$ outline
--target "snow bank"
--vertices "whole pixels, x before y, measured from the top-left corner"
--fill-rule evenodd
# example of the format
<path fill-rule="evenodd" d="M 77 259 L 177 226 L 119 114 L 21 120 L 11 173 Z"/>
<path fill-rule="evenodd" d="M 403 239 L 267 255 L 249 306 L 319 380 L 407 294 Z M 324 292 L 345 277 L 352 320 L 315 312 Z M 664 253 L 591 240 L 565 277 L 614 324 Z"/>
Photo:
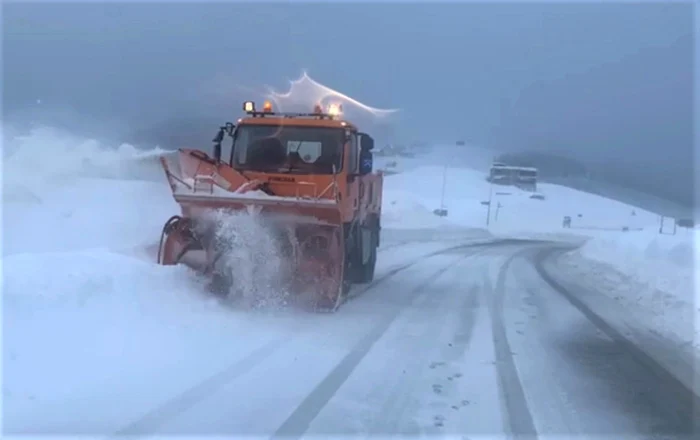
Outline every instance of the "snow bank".
<path fill-rule="evenodd" d="M 5 203 L 3 255 L 30 252 L 51 252 L 93 248 L 106 248 L 126 251 L 155 244 L 159 239 L 163 222 L 178 211 L 166 185 L 148 182 L 124 181 L 117 184 L 101 179 L 77 178 L 54 187 L 48 187 L 37 194 L 35 198 L 18 197 Z"/>
<path fill-rule="evenodd" d="M 695 259 L 695 248 L 700 242 L 700 231 L 680 227 L 675 235 L 664 235 L 652 230 L 648 230 L 641 232 L 632 232 L 621 234 L 601 234 L 594 239 L 590 240 L 579 251 L 583 257 L 611 264 L 628 273 L 641 270 L 640 265 L 651 264 L 667 273 L 691 271 L 696 268 Z M 657 270 L 652 273 L 645 271 L 647 278 L 655 276 L 661 271 Z"/>
<path fill-rule="evenodd" d="M 129 145 L 110 147 L 93 140 L 80 138 L 52 128 L 38 128 L 27 134 L 10 136 L 4 133 L 3 154 L 3 256 L 24 252 L 50 252 L 91 248 L 109 248 L 115 250 L 143 247 L 157 242 L 164 221 L 178 210 L 157 159 L 163 152 L 159 150 L 141 151 Z"/>
<path fill-rule="evenodd" d="M 589 282 L 627 307 L 649 314 L 650 323 L 657 332 L 693 344 L 700 349 L 700 328 L 695 324 L 700 323 L 700 293 L 695 286 L 695 279 L 700 273 L 698 247 L 700 243 L 700 231 L 680 228 L 676 235 L 662 235 L 652 230 L 611 234 L 600 233 L 576 251 L 562 258 L 562 264 Z"/>
<path fill-rule="evenodd" d="M 194 293 L 203 291 L 199 280 L 182 267 L 163 267 L 137 258 L 106 251 L 90 251 L 14 255 L 2 259 L 4 275 L 3 396 L 5 432 L 59 433 L 66 430 L 75 434 L 113 431 L 175 395 L 174 383 L 186 388 L 213 374 L 224 365 L 234 362 L 275 331 L 274 326 L 257 325 L 257 336 L 250 342 L 243 335 L 261 318 L 228 310 L 216 302 Z M 138 394 L 124 390 L 149 390 Z"/>

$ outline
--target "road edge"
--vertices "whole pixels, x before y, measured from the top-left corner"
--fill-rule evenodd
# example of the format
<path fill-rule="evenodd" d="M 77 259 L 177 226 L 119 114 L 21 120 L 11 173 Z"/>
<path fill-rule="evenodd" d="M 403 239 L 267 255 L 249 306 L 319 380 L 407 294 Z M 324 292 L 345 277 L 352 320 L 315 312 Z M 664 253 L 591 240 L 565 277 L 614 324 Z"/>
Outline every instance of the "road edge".
<path fill-rule="evenodd" d="M 606 296 L 599 292 L 592 292 L 570 280 L 563 280 L 545 268 L 545 263 L 551 260 L 555 264 L 558 257 L 573 249 L 564 247 L 549 247 L 540 250 L 532 256 L 533 266 L 543 280 L 564 297 L 606 335 L 622 345 L 636 358 L 654 373 L 659 380 L 663 381 L 674 390 L 674 394 L 687 397 L 678 400 L 687 400 L 691 402 L 689 410 L 695 421 L 693 428 L 695 434 L 700 433 L 700 372 L 698 359 L 688 358 L 681 352 L 678 356 L 680 362 L 676 363 L 662 357 L 659 353 L 644 348 L 636 340 L 643 339 L 645 335 L 638 339 L 634 337 L 645 330 L 638 322 L 629 322 L 623 318 L 620 322 L 610 322 L 586 300 L 573 293 L 574 290 L 584 291 L 591 296 Z M 690 376 L 679 371 L 679 366 L 684 364 L 690 367 L 691 371 Z M 660 335 L 656 338 L 672 344 L 676 342 L 666 337 Z"/>

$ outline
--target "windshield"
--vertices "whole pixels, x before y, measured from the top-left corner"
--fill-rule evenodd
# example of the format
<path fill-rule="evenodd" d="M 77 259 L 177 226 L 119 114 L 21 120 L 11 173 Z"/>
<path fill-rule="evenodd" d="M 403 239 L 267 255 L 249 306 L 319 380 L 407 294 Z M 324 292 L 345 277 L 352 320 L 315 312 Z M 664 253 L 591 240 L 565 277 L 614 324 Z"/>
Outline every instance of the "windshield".
<path fill-rule="evenodd" d="M 244 126 L 238 126 L 234 142 L 231 163 L 234 168 L 249 170 L 312 174 L 332 174 L 335 166 L 336 173 L 341 169 L 344 138 L 344 130 L 339 128 L 284 126 Z"/>

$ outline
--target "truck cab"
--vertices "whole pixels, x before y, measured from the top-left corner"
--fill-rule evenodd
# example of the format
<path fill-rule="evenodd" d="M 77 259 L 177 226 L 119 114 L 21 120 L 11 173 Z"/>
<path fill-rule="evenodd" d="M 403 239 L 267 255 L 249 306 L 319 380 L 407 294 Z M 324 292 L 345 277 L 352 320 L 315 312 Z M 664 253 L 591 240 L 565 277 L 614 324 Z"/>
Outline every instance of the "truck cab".
<path fill-rule="evenodd" d="M 233 141 L 230 151 L 223 155 L 234 169 L 243 172 L 278 173 L 293 175 L 334 175 L 361 176 L 372 172 L 372 151 L 374 147 L 374 140 L 365 133 L 360 133 L 355 125 L 340 119 L 340 107 L 330 107 L 325 114 L 318 104 L 312 113 L 274 113 L 267 101 L 262 111 L 258 112 L 252 103 L 247 102 L 247 116 L 238 120 L 236 128 L 231 134 Z"/>

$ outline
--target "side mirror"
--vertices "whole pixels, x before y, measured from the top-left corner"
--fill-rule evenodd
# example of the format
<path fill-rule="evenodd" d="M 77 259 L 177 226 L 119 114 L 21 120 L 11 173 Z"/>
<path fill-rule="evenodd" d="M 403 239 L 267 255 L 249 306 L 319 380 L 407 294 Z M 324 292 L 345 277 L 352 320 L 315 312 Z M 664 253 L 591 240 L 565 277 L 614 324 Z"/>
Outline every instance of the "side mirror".
<path fill-rule="evenodd" d="M 214 144 L 214 148 L 213 155 L 216 162 L 219 162 L 221 159 L 221 155 L 222 151 L 221 144 L 224 138 L 224 135 L 227 134 L 232 137 L 232 134 L 235 127 L 232 123 L 228 122 L 223 126 L 219 127 L 219 129 L 216 135 L 212 140 Z"/>
<path fill-rule="evenodd" d="M 359 133 L 360 149 L 363 151 L 372 151 L 374 148 L 374 140 L 372 137 L 365 133 Z"/>
<path fill-rule="evenodd" d="M 214 144 L 213 156 L 215 161 L 218 162 L 220 161 L 222 151 L 221 144 L 223 140 L 225 132 L 225 127 L 220 127 L 216 135 L 212 140 Z"/>
<path fill-rule="evenodd" d="M 233 123 L 227 122 L 224 127 L 226 132 L 226 135 L 227 133 L 229 137 L 233 137 L 233 133 L 235 129 L 235 125 Z"/>

